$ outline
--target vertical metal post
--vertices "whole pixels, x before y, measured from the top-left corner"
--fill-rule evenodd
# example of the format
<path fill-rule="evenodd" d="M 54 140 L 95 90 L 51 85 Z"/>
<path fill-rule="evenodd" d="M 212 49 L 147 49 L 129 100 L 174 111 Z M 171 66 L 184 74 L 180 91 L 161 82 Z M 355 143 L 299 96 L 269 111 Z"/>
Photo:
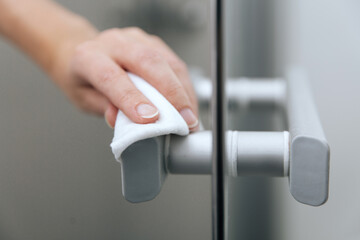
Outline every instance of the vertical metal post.
<path fill-rule="evenodd" d="M 211 53 L 211 71 L 213 84 L 212 103 L 212 124 L 213 128 L 212 171 L 212 218 L 213 240 L 223 240 L 225 236 L 225 193 L 224 191 L 225 147 L 224 138 L 225 140 L 224 117 L 225 112 L 224 105 L 224 64 L 223 37 L 224 39 L 223 30 L 223 7 L 224 5 L 223 0 L 212 0 L 211 3 Z"/>

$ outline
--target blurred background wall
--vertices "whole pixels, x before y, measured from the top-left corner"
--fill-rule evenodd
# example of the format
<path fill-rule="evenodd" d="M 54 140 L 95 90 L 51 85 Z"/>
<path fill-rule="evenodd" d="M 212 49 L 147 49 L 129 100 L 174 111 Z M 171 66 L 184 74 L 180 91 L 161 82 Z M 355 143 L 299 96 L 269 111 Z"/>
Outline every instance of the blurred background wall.
<path fill-rule="evenodd" d="M 211 239 L 210 177 L 200 176 L 169 176 L 161 194 L 154 201 L 136 205 L 126 202 L 121 195 L 120 166 L 114 160 L 109 147 L 112 137 L 112 132 L 101 119 L 80 113 L 67 101 L 63 95 L 32 62 L 1 38 L 0 44 L 0 239 L 8 240 L 39 239 Z M 257 62 L 274 60 L 265 73 L 281 75 L 288 64 L 298 64 L 306 69 L 312 81 L 313 91 L 323 125 L 331 147 L 330 197 L 326 205 L 316 208 L 301 205 L 290 197 L 287 179 L 275 179 L 275 186 L 271 195 L 275 197 L 272 209 L 274 228 L 271 232 L 278 239 L 332 239 L 360 239 L 360 178 L 357 151 L 360 116 L 358 104 L 360 100 L 360 2 L 355 0 L 317 0 L 295 0 L 291 1 L 273 0 L 271 8 L 275 25 L 270 24 L 265 29 L 272 37 L 271 47 L 266 56 L 258 55 L 256 59 L 242 59 L 249 66 L 232 74 L 256 75 L 259 71 Z M 86 17 L 101 30 L 112 27 L 139 26 L 151 33 L 159 35 L 191 66 L 200 67 L 206 75 L 209 71 L 208 0 L 102 0 L 58 0 L 61 4 Z M 268 1 L 241 0 L 253 10 L 241 9 L 240 13 L 252 15 L 248 17 L 240 16 L 238 21 L 256 21 L 260 19 L 251 14 L 261 13 L 262 9 L 258 9 L 262 2 L 269 7 Z M 238 31 L 237 22 L 233 22 L 234 31 Z M 243 50 L 251 56 L 251 48 Z"/>
<path fill-rule="evenodd" d="M 279 0 L 278 10 L 287 12 L 287 20 L 283 23 L 288 37 L 287 46 L 284 50 L 284 63 L 301 65 L 307 70 L 312 82 L 313 92 L 323 126 L 331 148 L 330 177 L 330 194 L 328 202 L 324 206 L 317 208 L 309 207 L 299 204 L 292 200 L 286 188 L 287 182 L 280 188 L 283 190 L 278 199 L 282 200 L 280 207 L 283 211 L 284 218 L 280 226 L 285 239 L 299 240 L 304 239 L 325 239 L 330 240 L 347 239 L 351 240 L 360 239 L 360 173 L 360 163 L 358 153 L 360 126 L 360 93 L 360 2 L 355 0 L 333 0 L 329 1 L 323 0 L 314 1 L 308 0 L 291 1 L 287 9 L 282 8 Z"/>

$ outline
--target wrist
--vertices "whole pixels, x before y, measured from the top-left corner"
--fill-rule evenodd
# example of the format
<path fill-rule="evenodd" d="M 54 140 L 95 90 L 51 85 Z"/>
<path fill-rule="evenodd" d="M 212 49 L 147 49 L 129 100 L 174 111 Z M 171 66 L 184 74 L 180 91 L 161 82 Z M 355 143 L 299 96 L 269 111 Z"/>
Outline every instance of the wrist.
<path fill-rule="evenodd" d="M 56 81 L 68 72 L 72 56 L 76 47 L 83 42 L 93 39 L 97 36 L 98 32 L 87 20 L 79 16 L 75 16 L 68 28 L 66 32 L 61 39 L 54 44 L 52 44 L 48 54 L 49 56 L 49 64 L 45 67 L 45 71 Z"/>

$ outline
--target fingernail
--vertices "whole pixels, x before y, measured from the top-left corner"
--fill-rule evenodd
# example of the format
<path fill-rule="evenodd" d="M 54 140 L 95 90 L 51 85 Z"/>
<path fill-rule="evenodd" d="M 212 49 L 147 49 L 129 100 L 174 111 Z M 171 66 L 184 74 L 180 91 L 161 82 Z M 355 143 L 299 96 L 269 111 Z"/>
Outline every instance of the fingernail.
<path fill-rule="evenodd" d="M 159 113 L 158 109 L 148 104 L 142 104 L 138 105 L 136 110 L 139 115 L 143 118 L 152 118 L 159 114 Z"/>
<path fill-rule="evenodd" d="M 110 124 L 106 118 L 105 117 L 105 121 L 109 128 L 114 129 Z"/>
<path fill-rule="evenodd" d="M 188 125 L 189 127 L 189 129 L 196 127 L 198 124 L 198 120 L 194 114 L 189 108 L 186 108 L 182 110 L 181 109 L 180 113 Z"/>

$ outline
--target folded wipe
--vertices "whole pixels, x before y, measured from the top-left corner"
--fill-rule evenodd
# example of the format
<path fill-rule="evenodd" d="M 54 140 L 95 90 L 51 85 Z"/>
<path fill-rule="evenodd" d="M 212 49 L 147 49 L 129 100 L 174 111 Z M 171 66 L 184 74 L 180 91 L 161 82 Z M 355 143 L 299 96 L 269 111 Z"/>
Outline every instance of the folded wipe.
<path fill-rule="evenodd" d="M 188 126 L 180 114 L 157 90 L 144 80 L 133 74 L 127 73 L 134 84 L 159 110 L 159 118 L 155 123 L 145 124 L 137 124 L 128 119 L 124 113 L 120 111 L 118 113 L 115 125 L 114 136 L 113 140 L 111 144 L 112 151 L 117 161 L 121 162 L 121 155 L 125 149 L 135 142 L 146 139 L 163 135 L 171 134 L 184 135 L 189 134 Z"/>

